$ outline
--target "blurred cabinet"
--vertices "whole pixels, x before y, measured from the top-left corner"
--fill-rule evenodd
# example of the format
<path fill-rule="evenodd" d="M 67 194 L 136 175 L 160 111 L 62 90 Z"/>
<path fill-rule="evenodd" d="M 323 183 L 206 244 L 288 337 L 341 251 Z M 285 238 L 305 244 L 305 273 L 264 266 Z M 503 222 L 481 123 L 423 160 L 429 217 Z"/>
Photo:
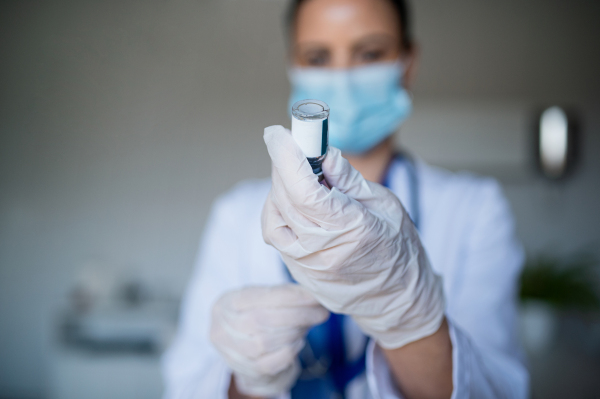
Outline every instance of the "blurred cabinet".
<path fill-rule="evenodd" d="M 174 331 L 178 305 L 174 302 L 158 301 L 146 301 L 126 306 L 122 303 L 105 304 L 84 312 L 66 312 L 60 319 L 58 338 L 50 353 L 47 376 L 47 396 L 51 399 L 157 399 L 162 396 L 161 355 L 168 346 Z"/>
<path fill-rule="evenodd" d="M 69 348 L 57 350 L 53 355 L 48 377 L 49 399 L 56 399 L 159 399 L 162 394 L 162 379 L 160 367 L 160 355 L 112 354 L 96 354 Z"/>

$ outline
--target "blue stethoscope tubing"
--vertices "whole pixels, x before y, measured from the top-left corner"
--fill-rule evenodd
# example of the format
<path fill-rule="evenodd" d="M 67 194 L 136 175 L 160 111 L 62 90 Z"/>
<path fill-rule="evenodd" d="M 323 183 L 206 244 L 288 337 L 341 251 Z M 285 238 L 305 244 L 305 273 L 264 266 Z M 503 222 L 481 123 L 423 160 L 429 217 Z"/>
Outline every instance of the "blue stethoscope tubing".
<path fill-rule="evenodd" d="M 410 201 L 410 217 L 416 229 L 419 230 L 420 226 L 420 204 L 419 181 L 415 162 L 411 155 L 401 151 L 394 156 L 388 166 L 383 181 L 380 183 L 390 190 L 391 167 L 395 161 L 403 161 L 405 164 L 407 169 Z"/>

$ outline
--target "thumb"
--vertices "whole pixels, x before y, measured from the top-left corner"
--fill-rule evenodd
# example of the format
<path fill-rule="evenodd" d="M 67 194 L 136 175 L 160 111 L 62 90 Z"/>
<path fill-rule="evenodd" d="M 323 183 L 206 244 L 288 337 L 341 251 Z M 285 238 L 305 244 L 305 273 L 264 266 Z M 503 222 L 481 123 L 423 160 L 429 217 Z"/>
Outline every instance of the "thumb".
<path fill-rule="evenodd" d="M 271 157 L 273 167 L 276 168 L 284 180 L 292 186 L 304 180 L 313 180 L 318 185 L 317 178 L 307 179 L 314 176 L 312 170 L 300 148 L 294 140 L 289 130 L 279 125 L 265 127 L 263 137 L 270 157 Z M 305 185 L 312 186 L 311 182 L 306 182 Z"/>
<path fill-rule="evenodd" d="M 264 140 L 269 154 L 271 158 L 274 171 L 272 172 L 279 175 L 280 179 L 273 179 L 273 184 L 280 184 L 293 204 L 305 206 L 321 199 L 327 195 L 327 191 L 319 182 L 302 151 L 293 138 L 289 130 L 280 125 L 276 125 L 265 128 L 264 133 Z"/>

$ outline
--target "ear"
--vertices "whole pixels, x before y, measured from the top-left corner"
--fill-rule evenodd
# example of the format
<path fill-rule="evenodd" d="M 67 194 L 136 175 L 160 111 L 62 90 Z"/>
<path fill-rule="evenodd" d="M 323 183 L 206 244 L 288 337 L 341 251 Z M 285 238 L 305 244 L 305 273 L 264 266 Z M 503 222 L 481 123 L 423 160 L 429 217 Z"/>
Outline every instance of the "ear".
<path fill-rule="evenodd" d="M 404 87 L 409 90 L 413 89 L 416 79 L 419 65 L 420 57 L 420 49 L 417 43 L 414 43 L 410 50 L 404 52 L 402 56 L 402 60 L 404 64 L 405 69 L 403 79 Z"/>

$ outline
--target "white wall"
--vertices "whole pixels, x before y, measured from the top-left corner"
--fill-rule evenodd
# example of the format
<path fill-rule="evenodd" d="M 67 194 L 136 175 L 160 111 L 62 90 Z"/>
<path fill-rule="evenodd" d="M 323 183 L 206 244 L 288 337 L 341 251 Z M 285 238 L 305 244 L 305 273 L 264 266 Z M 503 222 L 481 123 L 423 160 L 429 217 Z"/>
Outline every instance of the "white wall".
<path fill-rule="evenodd" d="M 401 132 L 399 141 L 427 160 L 452 170 L 468 170 L 480 174 L 494 176 L 502 182 L 517 221 L 517 231 L 529 255 L 546 254 L 567 255 L 582 251 L 594 254 L 600 260 L 600 160 L 597 155 L 600 151 L 600 103 L 580 104 L 577 108 L 580 113 L 584 132 L 580 162 L 571 177 L 559 182 L 552 182 L 540 177 L 533 164 L 532 127 L 532 117 L 536 102 L 515 100 L 473 101 L 424 100 L 417 102 L 414 114 Z"/>
<path fill-rule="evenodd" d="M 284 2 L 269 0 L 78 2 L 6 1 L 0 3 L 0 265 L 0 396 L 37 397 L 44 395 L 44 355 L 54 332 L 54 319 L 80 267 L 93 258 L 119 266 L 125 274 L 139 272 L 164 291 L 179 295 L 188 276 L 203 223 L 213 198 L 242 178 L 268 176 L 269 162 L 261 138 L 264 125 L 287 124 L 284 47 L 280 18 Z M 433 164 L 486 171 L 504 178 L 519 224 L 519 232 L 530 251 L 551 247 L 561 252 L 600 241 L 598 204 L 600 132 L 600 82 L 599 3 L 590 1 L 506 1 L 500 2 L 415 0 L 416 29 L 422 45 L 422 71 L 416 88 L 416 112 L 399 139 Z M 533 177 L 527 169 L 529 112 L 533 106 L 558 101 L 579 106 L 584 119 L 585 155 L 578 175 L 558 187 Z"/>

